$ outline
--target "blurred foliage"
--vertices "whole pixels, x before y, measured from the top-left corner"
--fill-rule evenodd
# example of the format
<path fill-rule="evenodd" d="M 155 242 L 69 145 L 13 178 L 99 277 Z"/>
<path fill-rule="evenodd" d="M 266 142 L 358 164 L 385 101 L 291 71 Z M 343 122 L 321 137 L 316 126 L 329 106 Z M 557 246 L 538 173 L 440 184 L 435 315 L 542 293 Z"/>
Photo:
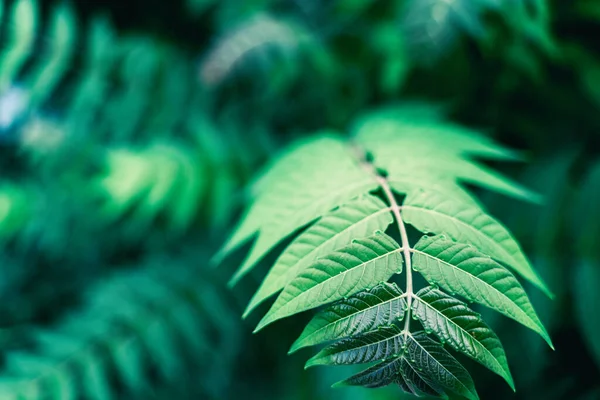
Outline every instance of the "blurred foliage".
<path fill-rule="evenodd" d="M 234 257 L 216 271 L 207 262 L 220 245 L 245 195 L 241 189 L 280 146 L 310 130 L 345 128 L 360 111 L 399 102 L 435 104 L 457 122 L 484 130 L 499 142 L 521 149 L 531 163 L 497 167 L 547 197 L 543 206 L 522 205 L 478 190 L 486 207 L 512 230 L 557 297 L 552 303 L 529 291 L 557 347 L 554 353 L 506 319 L 488 318 L 504 344 L 517 388 L 515 395 L 489 372 L 471 367 L 482 399 L 600 399 L 600 361 L 598 312 L 600 195 L 600 7 L 595 0 L 236 0 L 124 1 L 0 0 L 0 290 L 1 398 L 176 399 L 196 398 L 317 399 L 399 399 L 400 390 L 329 389 L 330 383 L 349 375 L 347 371 L 301 371 L 305 355 L 284 355 L 311 315 L 277 324 L 260 335 L 250 335 L 257 321 L 239 319 L 269 260 L 232 291 L 223 284 L 240 260 Z"/>

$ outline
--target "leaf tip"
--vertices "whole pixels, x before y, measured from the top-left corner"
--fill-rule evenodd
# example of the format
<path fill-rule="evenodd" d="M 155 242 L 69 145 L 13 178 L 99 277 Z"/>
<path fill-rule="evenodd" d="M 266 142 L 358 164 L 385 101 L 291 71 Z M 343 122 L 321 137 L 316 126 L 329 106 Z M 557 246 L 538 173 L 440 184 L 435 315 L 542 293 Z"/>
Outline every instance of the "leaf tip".
<path fill-rule="evenodd" d="M 242 315 L 242 319 L 246 319 L 254 310 L 258 304 L 251 300 L 250 302 L 244 311 Z"/>
<path fill-rule="evenodd" d="M 325 363 L 323 359 L 321 358 L 319 354 L 318 354 L 313 357 L 309 359 L 306 363 L 304 367 L 305 370 L 309 368 L 314 366 L 325 365 Z"/>
<path fill-rule="evenodd" d="M 331 388 L 338 389 L 336 388 L 340 388 L 348 386 L 347 382 L 345 381 L 340 381 L 331 385 Z"/>
<path fill-rule="evenodd" d="M 270 318 L 268 314 L 258 323 L 258 324 L 253 332 L 253 333 L 257 333 L 258 332 L 268 325 L 274 321 L 272 318 Z"/>
<path fill-rule="evenodd" d="M 238 282 L 239 278 L 238 278 L 235 276 L 234 276 L 228 281 L 227 286 L 229 289 L 233 289 Z"/>
<path fill-rule="evenodd" d="M 286 354 L 290 355 L 294 353 L 304 346 L 298 340 L 294 342 L 288 351 L 288 353 Z"/>
<path fill-rule="evenodd" d="M 209 261 L 209 267 L 214 268 L 218 267 L 222 262 L 224 258 L 224 256 L 222 253 L 222 251 L 219 251 L 212 256 Z"/>

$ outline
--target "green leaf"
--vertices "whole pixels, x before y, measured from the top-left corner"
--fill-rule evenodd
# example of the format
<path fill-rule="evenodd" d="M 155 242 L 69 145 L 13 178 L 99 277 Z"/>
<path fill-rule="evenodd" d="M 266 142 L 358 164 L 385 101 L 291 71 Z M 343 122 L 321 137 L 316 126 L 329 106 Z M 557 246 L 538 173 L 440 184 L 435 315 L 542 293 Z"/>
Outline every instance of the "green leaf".
<path fill-rule="evenodd" d="M 279 257 L 250 302 L 244 314 L 247 315 L 264 300 L 284 287 L 303 270 L 319 258 L 350 243 L 355 238 L 368 236 L 379 230 L 383 231 L 394 221 L 389 208 L 382 201 L 371 195 L 360 196 L 360 197 L 324 216 L 292 242 Z"/>
<path fill-rule="evenodd" d="M 438 285 L 453 294 L 458 294 L 471 301 L 477 302 L 493 309 L 519 322 L 540 334 L 553 349 L 552 343 L 549 336 L 534 310 L 524 290 L 514 276 L 507 270 L 495 261 L 468 245 L 453 242 L 442 236 L 431 237 L 425 236 L 413 248 L 413 269 L 419 272 L 433 285 Z"/>
<path fill-rule="evenodd" d="M 127 342 L 115 341 L 110 348 L 115 367 L 118 372 L 121 379 L 128 389 L 135 393 L 143 391 L 146 387 L 144 378 L 143 349 L 140 340 L 130 340 Z"/>
<path fill-rule="evenodd" d="M 331 387 L 354 386 L 362 386 L 368 388 L 377 388 L 385 386 L 403 379 L 399 374 L 399 365 L 402 361 L 401 357 L 396 357 L 379 363 L 343 381 L 336 383 Z"/>
<path fill-rule="evenodd" d="M 259 330 L 276 320 L 344 298 L 388 280 L 393 274 L 402 272 L 402 258 L 399 245 L 390 237 L 380 232 L 367 238 L 354 240 L 350 245 L 319 259 L 287 285 L 265 317 L 261 321 L 255 331 Z"/>
<path fill-rule="evenodd" d="M 370 290 L 360 292 L 348 299 L 342 300 L 316 315 L 306 327 L 301 335 L 292 346 L 290 353 L 303 347 L 316 345 L 328 341 L 361 334 L 382 326 L 390 325 L 395 321 L 399 321 L 403 319 L 406 308 L 406 302 L 400 289 L 393 283 L 383 283 Z"/>
<path fill-rule="evenodd" d="M 371 332 L 361 336 L 347 339 L 325 349 L 314 358 L 311 364 L 346 364 L 366 362 L 384 358 L 381 362 L 333 386 L 355 386 L 378 387 L 397 382 L 405 391 L 418 396 L 425 395 L 444 397 L 448 391 L 470 399 L 479 399 L 472 379 L 466 369 L 439 344 L 431 339 L 424 332 L 408 333 L 395 326 Z M 384 359 L 392 354 L 391 359 Z"/>
<path fill-rule="evenodd" d="M 6 34 L 8 43 L 3 43 L 0 53 L 0 92 L 2 92 L 15 81 L 22 68 L 30 55 L 35 42 L 36 33 L 38 29 L 39 15 L 38 2 L 33 0 L 18 0 L 13 3 L 7 26 Z"/>
<path fill-rule="evenodd" d="M 457 351 L 462 352 L 504 378 L 514 391 L 514 383 L 510 373 L 504 350 L 500 341 L 496 335 L 477 313 L 468 308 L 466 304 L 432 287 L 427 287 L 417 292 L 413 307 L 413 313 L 420 321 L 426 331 L 430 331 Z"/>
<path fill-rule="evenodd" d="M 424 233 L 446 234 L 452 239 L 458 242 L 471 244 L 484 253 L 499 261 L 508 265 L 526 279 L 551 297 L 551 292 L 531 265 L 516 241 L 504 226 L 478 208 L 429 192 L 422 192 L 417 194 L 409 195 L 402 205 L 402 214 L 405 221 Z"/>
<path fill-rule="evenodd" d="M 113 392 L 110 386 L 108 379 L 104 361 L 97 355 L 92 352 L 86 353 L 79 359 L 84 376 L 83 378 L 85 382 L 84 387 L 88 398 L 95 400 L 109 400 L 113 399 Z"/>
<path fill-rule="evenodd" d="M 417 332 L 407 336 L 406 349 L 404 355 L 405 360 L 415 374 L 425 382 L 430 387 L 435 391 L 440 391 L 436 388 L 441 388 L 469 399 L 478 399 L 478 397 L 473 381 L 467 370 L 438 343 L 434 341 L 423 332 Z M 420 384 L 418 386 L 419 390 L 423 391 Z"/>
<path fill-rule="evenodd" d="M 350 148 L 339 138 L 329 133 L 316 139 L 311 139 L 294 149 L 279 162 L 255 185 L 256 200 L 232 237 L 215 258 L 220 259 L 258 233 L 258 236 L 249 254 L 232 279 L 230 284 L 235 284 L 238 280 L 251 270 L 260 259 L 283 239 L 305 225 L 335 208 L 347 203 L 359 195 L 368 193 L 379 186 L 370 172 L 359 165 Z"/>
<path fill-rule="evenodd" d="M 538 195 L 493 171 L 469 159 L 468 155 L 503 160 L 517 160 L 519 156 L 473 131 L 445 122 L 406 118 L 401 109 L 397 111 L 392 110 L 371 114 L 361 119 L 354 129 L 357 143 L 373 156 L 374 166 L 387 172 L 387 179 L 395 189 L 408 194 L 417 193 L 425 189 L 443 193 L 448 196 L 465 200 L 471 198 L 458 182 L 472 183 L 520 199 L 536 202 L 541 201 Z M 397 156 L 399 149 L 411 149 L 402 153 L 401 157 Z"/>
<path fill-rule="evenodd" d="M 440 397 L 446 399 L 448 398 L 443 389 L 443 388 L 431 381 L 425 381 L 421 375 L 425 376 L 422 371 L 414 367 L 403 357 L 399 365 L 402 382 L 399 382 L 402 389 L 406 392 L 419 397 L 425 396 Z"/>
<path fill-rule="evenodd" d="M 374 331 L 362 335 L 344 339 L 322 350 L 307 362 L 305 368 L 318 365 L 339 365 L 368 363 L 369 362 L 383 360 L 390 356 L 400 354 L 404 340 L 404 332 L 398 327 L 393 325 L 388 327 L 383 327 Z"/>

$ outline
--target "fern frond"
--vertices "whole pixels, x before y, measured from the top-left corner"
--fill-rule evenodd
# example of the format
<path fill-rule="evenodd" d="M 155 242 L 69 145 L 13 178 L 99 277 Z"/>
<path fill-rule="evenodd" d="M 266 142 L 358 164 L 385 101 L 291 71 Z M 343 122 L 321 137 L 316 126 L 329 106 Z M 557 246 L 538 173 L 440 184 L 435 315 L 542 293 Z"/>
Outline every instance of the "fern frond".
<path fill-rule="evenodd" d="M 32 51 L 35 39 L 38 17 L 37 0 L 19 0 L 14 2 L 11 9 L 7 14 L 10 22 L 8 25 L 8 43 L 0 43 L 0 94 L 15 82 L 17 77 Z"/>
<path fill-rule="evenodd" d="M 194 154 L 181 146 L 157 144 L 138 153 L 125 150 L 115 150 L 109 153 L 107 159 L 107 172 L 98 183 L 98 189 L 107 200 L 101 212 L 107 222 L 117 221 L 123 217 L 125 213 L 134 209 L 131 221 L 140 223 L 142 228 L 156 218 L 159 213 L 165 212 L 169 213 L 168 224 L 176 231 L 182 231 L 192 222 L 197 211 L 196 206 L 203 196 L 205 186 L 202 164 L 198 163 Z"/>
<path fill-rule="evenodd" d="M 30 88 L 31 94 L 31 107 L 35 108 L 46 100 L 52 93 L 71 65 L 71 61 L 75 48 L 75 37 L 77 33 L 76 22 L 73 9 L 66 2 L 55 7 L 52 11 L 51 16 L 50 27 L 45 38 L 48 44 L 44 49 L 45 54 L 36 60 L 36 66 L 27 79 L 26 86 Z"/>
<path fill-rule="evenodd" d="M 289 24 L 266 15 L 260 15 L 252 18 L 216 43 L 212 51 L 208 53 L 202 65 L 200 74 L 204 83 L 210 86 L 220 84 L 232 76 L 242 63 L 252 60 L 256 62 L 269 63 L 273 58 L 268 52 L 277 52 L 284 61 L 294 53 L 295 48 L 299 46 L 307 34 L 300 27 Z M 290 69 L 287 73 L 295 74 L 294 63 L 285 63 L 281 65 Z M 267 70 L 268 65 L 262 67 Z"/>
<path fill-rule="evenodd" d="M 434 0 L 417 1 L 409 0 L 405 5 L 402 27 L 412 52 L 416 57 L 428 62 L 434 61 L 453 48 L 460 36 L 466 33 L 477 39 L 484 39 L 485 30 L 482 19 L 486 6 L 485 1 L 477 0 L 473 1 L 459 0 L 446 1 Z"/>
<path fill-rule="evenodd" d="M 283 239 L 306 227 L 282 252 L 247 308 L 246 314 L 272 294 L 281 291 L 271 308 L 258 324 L 256 331 L 279 319 L 334 302 L 330 307 L 316 316 L 290 350 L 341 339 L 311 359 L 307 365 L 382 362 L 345 382 L 375 388 L 395 381 L 409 393 L 442 397 L 452 393 L 476 400 L 477 396 L 469 374 L 445 349 L 427 336 L 433 333 L 455 350 L 466 354 L 501 376 L 514 388 L 502 346 L 493 331 L 464 303 L 452 297 L 456 295 L 491 308 L 534 330 L 552 346 L 551 340 L 518 280 L 507 268 L 511 268 L 547 294 L 551 294 L 508 230 L 486 212 L 461 183 L 469 183 L 520 199 L 538 202 L 539 196 L 474 161 L 474 157 L 508 161 L 520 160 L 519 155 L 498 145 L 470 130 L 428 116 L 437 113 L 414 108 L 388 109 L 362 117 L 354 127 L 351 141 L 327 132 L 296 144 L 265 170 L 252 187 L 253 202 L 237 229 L 218 255 L 222 258 L 256 235 L 252 250 L 234 277 L 234 282 L 248 272 Z M 434 237 L 424 236 L 415 244 L 410 243 L 405 223 Z M 416 291 L 413 285 L 412 273 L 419 273 L 434 287 Z M 402 290 L 394 284 L 383 283 L 397 274 L 406 274 L 406 287 Z M 426 332 L 415 332 L 413 319 L 417 319 Z M 398 235 L 389 232 L 394 224 Z"/>
<path fill-rule="evenodd" d="M 208 301 L 216 310 L 230 307 L 221 299 L 216 299 L 202 277 L 178 267 L 176 272 L 159 267 L 153 267 L 135 272 L 121 272 L 99 284 L 92 290 L 83 309 L 64 319 L 52 328 L 35 331 L 33 335 L 36 350 L 9 353 L 0 387 L 3 399 L 77 398 L 83 396 L 93 399 L 128 398 L 142 398 L 148 395 L 153 385 L 151 371 L 156 371 L 160 380 L 174 383 L 183 372 L 190 359 L 186 354 L 194 354 L 194 358 L 209 375 L 215 377 L 220 364 L 217 359 L 224 357 L 234 357 L 236 353 L 235 332 L 230 329 L 229 312 L 212 315 L 204 312 Z M 212 328 L 221 331 L 219 340 L 215 342 L 211 335 Z M 203 394 L 212 398 L 220 397 L 209 391 Z M 217 379 L 210 383 L 216 391 Z"/>

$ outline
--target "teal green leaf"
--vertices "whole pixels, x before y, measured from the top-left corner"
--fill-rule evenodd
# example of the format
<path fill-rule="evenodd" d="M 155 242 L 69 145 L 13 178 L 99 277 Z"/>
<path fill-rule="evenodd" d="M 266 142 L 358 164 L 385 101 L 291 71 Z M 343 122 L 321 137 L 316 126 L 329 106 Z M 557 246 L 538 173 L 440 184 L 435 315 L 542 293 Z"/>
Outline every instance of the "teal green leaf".
<path fill-rule="evenodd" d="M 414 367 L 407 361 L 405 357 L 402 357 L 399 367 L 402 380 L 399 384 L 404 391 L 419 397 L 427 396 L 436 397 L 447 399 L 448 397 L 445 393 L 442 387 L 431 381 L 425 381 L 421 375 L 426 376 L 423 372 Z"/>
<path fill-rule="evenodd" d="M 134 393 L 142 391 L 147 387 L 144 378 L 143 349 L 140 340 L 131 340 L 124 343 L 121 341 L 115 341 L 111 347 L 111 351 L 115 366 L 125 385 Z"/>
<path fill-rule="evenodd" d="M 469 159 L 468 156 L 473 156 L 503 160 L 517 160 L 519 156 L 471 130 L 442 121 L 428 121 L 416 118 L 407 118 L 400 109 L 370 114 L 359 121 L 354 130 L 357 143 L 373 156 L 375 167 L 387 171 L 389 183 L 398 190 L 408 194 L 418 192 L 424 189 L 434 190 L 452 197 L 466 199 L 470 197 L 458 182 L 472 183 L 510 196 L 529 201 L 540 202 L 539 196 L 495 172 Z M 405 151 L 399 157 L 397 149 L 410 149 Z"/>
<path fill-rule="evenodd" d="M 524 290 L 515 277 L 505 268 L 489 257 L 481 253 L 473 247 L 451 241 L 442 236 L 431 237 L 425 236 L 413 248 L 413 269 L 419 272 L 433 285 L 438 285 L 453 294 L 459 294 L 467 299 L 481 304 L 498 311 L 540 334 L 553 349 L 551 340 L 543 325 L 539 319 Z"/>
<path fill-rule="evenodd" d="M 482 364 L 505 379 L 509 385 L 514 391 L 514 383 L 508 365 L 505 353 L 501 343 L 496 335 L 482 319 L 480 315 L 471 310 L 466 304 L 432 287 L 427 287 L 417 292 L 413 307 L 413 313 L 420 321 L 426 331 L 430 331 L 457 351 L 461 352 Z"/>
<path fill-rule="evenodd" d="M 256 234 L 259 234 L 249 254 L 232 279 L 232 285 L 250 271 L 263 256 L 283 239 L 307 224 L 335 208 L 347 203 L 356 197 L 376 189 L 378 185 L 373 175 L 359 164 L 349 147 L 341 138 L 331 134 L 325 134 L 320 137 L 305 140 L 282 157 L 255 185 L 254 194 L 256 198 L 249 211 L 231 238 L 217 255 L 216 261 L 222 258 Z"/>
<path fill-rule="evenodd" d="M 383 360 L 390 356 L 399 354 L 402 350 L 405 335 L 399 327 L 393 325 L 388 327 L 384 327 L 360 336 L 353 337 L 341 340 L 322 350 L 306 363 L 306 368 L 318 365 L 335 365 L 360 364 L 375 361 Z"/>
<path fill-rule="evenodd" d="M 114 398 L 112 389 L 111 389 L 106 370 L 104 361 L 97 355 L 92 352 L 89 352 L 84 354 L 80 360 L 84 375 L 83 378 L 85 382 L 84 387 L 86 391 L 87 397 L 93 400 L 110 400 Z"/>
<path fill-rule="evenodd" d="M 355 240 L 349 245 L 326 256 L 319 259 L 287 285 L 265 317 L 261 321 L 255 331 L 257 331 L 276 320 L 350 296 L 363 290 L 371 288 L 382 282 L 387 281 L 393 274 L 402 272 L 402 258 L 399 245 L 389 236 L 380 232 L 367 238 Z"/>
<path fill-rule="evenodd" d="M 477 207 L 472 206 L 429 192 L 422 192 L 407 196 L 402 206 L 402 214 L 404 220 L 422 232 L 427 233 L 445 234 L 455 241 L 472 245 L 482 252 L 509 266 L 526 279 L 551 297 L 551 292 L 532 266 L 516 241 L 504 226 Z"/>
<path fill-rule="evenodd" d="M 361 334 L 382 326 L 390 325 L 395 321 L 402 321 L 407 306 L 401 290 L 393 283 L 386 282 L 376 286 L 370 290 L 360 292 L 349 298 L 341 301 L 322 311 L 313 318 L 301 335 L 292 346 L 290 353 L 303 347 L 316 345 L 328 341 Z"/>
<path fill-rule="evenodd" d="M 72 7 L 64 3 L 57 6 L 53 11 L 51 17 L 51 25 L 47 34 L 46 40 L 49 48 L 36 65 L 34 70 L 29 75 L 30 82 L 27 83 L 31 88 L 31 105 L 36 106 L 44 101 L 51 95 L 69 67 L 72 60 L 73 53 L 75 48 L 76 30 L 76 19 Z"/>
<path fill-rule="evenodd" d="M 424 381 L 432 389 L 432 392 L 439 392 L 438 388 L 442 388 L 447 391 L 457 394 L 466 398 L 476 400 L 478 397 L 473 381 L 467 370 L 438 343 L 434 341 L 423 332 L 417 332 L 407 336 L 406 348 L 404 355 L 406 362 L 411 368 L 412 372 Z M 415 382 L 415 386 L 421 391 L 427 393 L 419 383 Z M 404 375 L 406 380 L 407 374 L 405 370 Z"/>
<path fill-rule="evenodd" d="M 356 386 L 379 387 L 396 382 L 407 392 L 419 396 L 426 395 L 447 398 L 446 393 L 450 392 L 471 399 L 479 399 L 472 378 L 465 368 L 439 344 L 431 339 L 423 332 L 407 333 L 396 326 L 371 332 L 361 336 L 347 339 L 325 349 L 311 360 L 313 364 L 351 364 L 380 359 L 381 362 L 343 381 L 339 382 L 333 386 Z"/>
<path fill-rule="evenodd" d="M 395 357 L 379 363 L 353 376 L 333 385 L 333 387 L 352 386 L 360 386 L 368 388 L 377 388 L 382 387 L 403 379 L 401 375 L 399 375 L 399 365 L 402 361 L 402 357 Z"/>
<path fill-rule="evenodd" d="M 0 92 L 3 92 L 7 87 L 13 83 L 30 55 L 35 42 L 35 34 L 38 28 L 38 5 L 37 1 L 31 0 L 18 0 L 13 3 L 9 18 L 12 23 L 7 24 L 8 28 L 5 33 L 8 38 L 8 43 L 4 43 L 0 48 Z"/>
<path fill-rule="evenodd" d="M 367 195 L 358 197 L 358 198 L 324 216 L 294 240 L 284 251 L 273 266 L 249 304 L 244 315 L 248 314 L 263 301 L 286 286 L 300 272 L 319 258 L 350 243 L 355 238 L 368 236 L 379 230 L 384 231 L 393 220 L 389 207 L 375 196 Z"/>

